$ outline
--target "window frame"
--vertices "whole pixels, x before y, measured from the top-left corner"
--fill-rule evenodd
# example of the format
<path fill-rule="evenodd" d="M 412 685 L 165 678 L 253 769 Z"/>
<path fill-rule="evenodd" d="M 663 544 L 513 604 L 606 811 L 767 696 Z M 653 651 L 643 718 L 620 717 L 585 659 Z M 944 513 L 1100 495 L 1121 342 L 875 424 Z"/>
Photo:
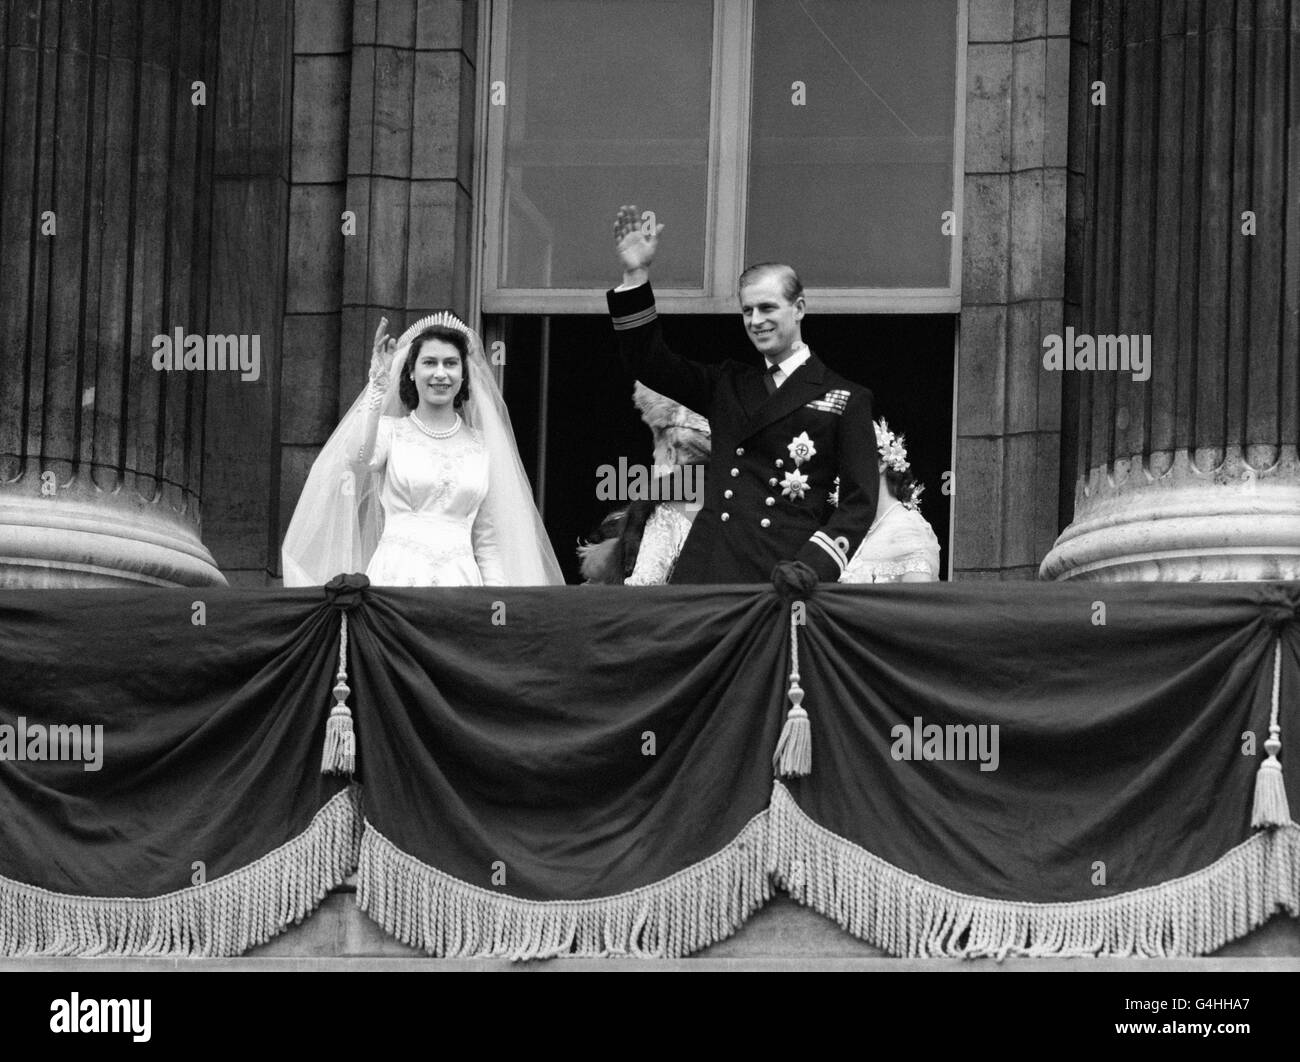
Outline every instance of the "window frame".
<path fill-rule="evenodd" d="M 754 14 L 755 0 L 714 0 L 705 245 L 703 288 L 656 288 L 656 302 L 661 312 L 680 314 L 722 314 L 736 312 L 735 280 L 743 269 L 750 150 Z M 482 314 L 605 314 L 605 291 L 586 288 L 505 288 L 498 285 L 506 219 L 495 207 L 505 179 L 505 124 L 490 99 L 492 83 L 505 80 L 512 0 L 488 0 L 487 32 L 480 35 L 481 74 L 475 150 L 483 177 L 474 204 L 474 231 L 481 234 L 481 267 L 473 270 Z M 823 313 L 960 313 L 968 7 L 969 0 L 956 0 L 956 55 L 953 148 L 953 210 L 957 221 L 950 248 L 948 284 L 939 288 L 809 287 L 804 291 L 810 308 Z M 611 246 L 609 287 L 619 283 L 618 267 Z"/>

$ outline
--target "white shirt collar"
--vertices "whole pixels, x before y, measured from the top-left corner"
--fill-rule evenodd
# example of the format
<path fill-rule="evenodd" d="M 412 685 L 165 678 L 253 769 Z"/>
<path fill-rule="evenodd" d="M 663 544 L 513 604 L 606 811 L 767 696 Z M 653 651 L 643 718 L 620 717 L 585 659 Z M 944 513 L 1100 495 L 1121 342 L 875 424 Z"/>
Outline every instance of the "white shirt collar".
<path fill-rule="evenodd" d="M 778 387 L 783 384 L 796 369 L 802 365 L 811 357 L 812 353 L 810 349 L 806 344 L 802 344 L 796 351 L 787 357 L 773 375 L 774 382 Z"/>

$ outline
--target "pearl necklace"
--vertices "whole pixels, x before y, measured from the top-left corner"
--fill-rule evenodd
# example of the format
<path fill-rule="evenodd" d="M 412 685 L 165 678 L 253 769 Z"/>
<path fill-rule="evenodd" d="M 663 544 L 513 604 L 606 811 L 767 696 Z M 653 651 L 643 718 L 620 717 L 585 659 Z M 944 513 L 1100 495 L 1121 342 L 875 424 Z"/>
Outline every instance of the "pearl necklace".
<path fill-rule="evenodd" d="M 426 426 L 414 411 L 410 414 L 410 418 L 421 431 L 428 436 L 435 439 L 445 439 L 450 437 L 458 431 L 462 424 L 462 420 L 458 412 L 455 417 L 455 422 L 452 427 L 444 431 L 436 431 Z"/>
<path fill-rule="evenodd" d="M 869 535 L 883 520 L 892 510 L 902 504 L 897 498 L 878 518 L 871 524 L 867 533 Z"/>

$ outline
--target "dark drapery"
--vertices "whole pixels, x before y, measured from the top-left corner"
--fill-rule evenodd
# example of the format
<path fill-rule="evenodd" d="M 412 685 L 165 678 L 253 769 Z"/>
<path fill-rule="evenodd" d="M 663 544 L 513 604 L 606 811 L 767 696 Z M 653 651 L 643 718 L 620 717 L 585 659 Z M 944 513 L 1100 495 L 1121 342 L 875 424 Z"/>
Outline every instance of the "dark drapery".
<path fill-rule="evenodd" d="M 193 861 L 202 861 L 211 880 L 246 865 L 299 834 L 344 783 L 319 773 L 321 707 L 329 704 L 338 640 L 337 613 L 307 594 L 261 594 L 205 588 L 201 591 L 23 592 L 0 595 L 0 723 L 103 725 L 102 769 L 87 772 L 81 762 L 5 762 L 0 765 L 3 875 L 50 890 L 86 896 L 150 897 L 191 885 Z M 206 612 L 204 626 L 193 623 L 199 600 Z"/>
<path fill-rule="evenodd" d="M 789 785 L 800 806 L 816 821 L 893 864 L 931 882 L 984 897 L 1049 902 L 1090 899 L 1145 887 L 1198 870 L 1249 836 L 1252 787 L 1267 734 L 1275 630 L 1259 586 L 964 584 L 881 587 L 874 594 L 821 593 L 809 604 L 804 673 L 816 736 L 814 774 Z M 927 723 L 999 726 L 999 761 L 996 771 L 981 771 L 977 762 L 899 761 L 890 757 L 890 728 L 920 716 Z M 1293 622 L 1283 641 L 1284 730 L 1299 735 L 1300 638 Z M 1256 755 L 1243 756 L 1243 732 L 1254 730 Z M 1097 861 L 1106 864 L 1105 884 L 1093 884 Z"/>
<path fill-rule="evenodd" d="M 0 761 L 0 943 L 7 952 L 240 951 L 301 916 L 359 860 L 361 905 L 394 935 L 440 954 L 686 953 L 734 930 L 777 886 L 892 950 L 924 954 L 1193 952 L 1218 945 L 1284 908 L 1296 915 L 1300 870 L 1295 824 L 1252 831 L 1252 797 L 1269 727 L 1275 647 L 1279 645 L 1282 742 L 1300 742 L 1300 584 L 1056 585 L 979 583 L 822 587 L 808 600 L 798 648 L 813 746 L 811 775 L 774 784 L 771 757 L 788 708 L 789 608 L 771 590 L 749 587 L 365 590 L 349 613 L 349 680 L 357 743 L 356 790 L 318 772 L 337 659 L 340 614 L 319 591 L 20 592 L 0 595 L 0 724 L 104 724 L 103 769 L 53 762 Z M 981 770 L 979 758 L 898 760 L 894 726 L 997 727 L 997 770 Z"/>

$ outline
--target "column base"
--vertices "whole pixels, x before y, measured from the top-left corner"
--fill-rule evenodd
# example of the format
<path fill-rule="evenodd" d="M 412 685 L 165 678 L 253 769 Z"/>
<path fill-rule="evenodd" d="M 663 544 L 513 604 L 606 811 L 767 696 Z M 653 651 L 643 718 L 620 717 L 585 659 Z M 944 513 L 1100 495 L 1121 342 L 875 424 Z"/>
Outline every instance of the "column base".
<path fill-rule="evenodd" d="M 1040 578 L 1049 580 L 1148 581 L 1300 580 L 1300 464 L 1295 447 L 1260 448 L 1261 456 L 1277 457 L 1265 468 L 1254 467 L 1239 450 L 1153 455 L 1145 466 L 1117 462 L 1116 472 L 1095 468 L 1078 493 L 1075 521 L 1062 533 L 1040 567 Z"/>
<path fill-rule="evenodd" d="M 126 500 L 100 491 L 97 498 L 62 490 L 51 497 L 33 496 L 27 488 L 20 492 L 0 487 L 0 589 L 38 588 L 47 589 L 140 587 L 225 586 L 226 582 L 209 552 L 183 517 L 148 502 Z"/>

